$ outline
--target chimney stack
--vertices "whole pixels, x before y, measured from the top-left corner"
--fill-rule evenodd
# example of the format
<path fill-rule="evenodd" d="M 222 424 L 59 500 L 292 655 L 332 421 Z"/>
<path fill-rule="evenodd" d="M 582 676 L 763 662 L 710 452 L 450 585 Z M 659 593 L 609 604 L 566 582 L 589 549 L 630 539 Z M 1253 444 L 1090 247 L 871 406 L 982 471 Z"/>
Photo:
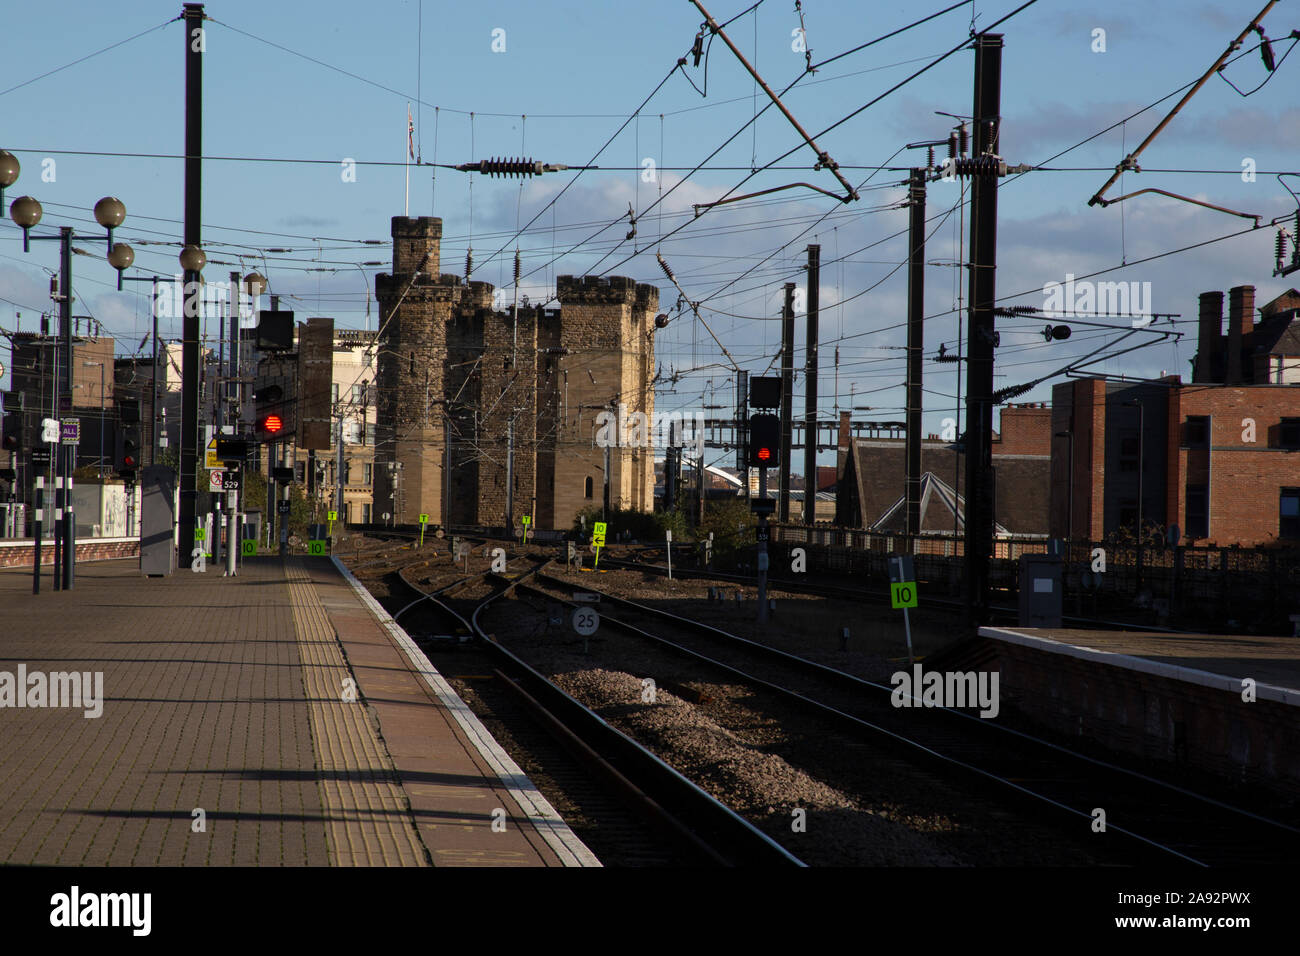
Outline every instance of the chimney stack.
<path fill-rule="evenodd" d="M 1255 288 L 1252 284 L 1230 288 L 1229 320 L 1227 358 L 1228 364 L 1225 380 L 1227 384 L 1247 384 L 1253 379 L 1253 357 L 1247 347 L 1254 329 L 1254 304 Z"/>
<path fill-rule="evenodd" d="M 1223 293 L 1218 291 L 1202 292 L 1199 297 L 1199 327 L 1198 346 L 1193 381 L 1197 383 L 1210 383 L 1216 381 L 1215 368 L 1216 364 L 1215 360 L 1222 348 Z"/>

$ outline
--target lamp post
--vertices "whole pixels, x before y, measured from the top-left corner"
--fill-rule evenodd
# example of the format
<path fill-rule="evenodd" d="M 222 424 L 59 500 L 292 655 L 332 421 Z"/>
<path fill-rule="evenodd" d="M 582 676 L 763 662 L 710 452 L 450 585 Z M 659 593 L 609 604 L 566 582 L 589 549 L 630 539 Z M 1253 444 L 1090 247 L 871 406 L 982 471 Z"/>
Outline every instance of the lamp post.
<path fill-rule="evenodd" d="M 40 202 L 31 196 L 21 196 L 10 205 L 11 219 L 22 228 L 24 251 L 29 252 L 31 240 L 60 241 L 60 277 L 59 281 L 60 335 L 63 341 L 61 409 L 71 409 L 72 401 L 72 243 L 76 237 L 72 226 L 61 226 L 57 236 L 31 236 L 31 231 L 41 220 L 43 212 Z M 75 446 L 60 444 L 56 450 L 56 509 L 62 508 L 62 587 L 69 590 L 73 587 L 75 560 L 75 517 L 72 501 L 72 475 L 75 465 Z M 113 230 L 124 221 L 126 210 L 124 204 L 114 197 L 103 197 L 96 203 L 93 210 L 96 221 L 106 230 L 107 260 L 118 272 L 120 290 L 122 272 L 135 258 L 130 245 L 113 243 Z M 0 202 L 3 202 L 3 189 L 17 180 L 21 168 L 17 158 L 7 151 L 0 150 Z M 59 376 L 55 371 L 55 392 L 59 391 Z M 59 588 L 59 577 L 56 569 L 55 588 Z"/>
<path fill-rule="evenodd" d="M 142 282 L 147 281 L 151 283 L 152 349 L 152 374 L 150 416 L 150 448 L 149 465 L 157 465 L 158 449 L 158 424 L 160 419 L 158 405 L 158 303 L 157 290 L 158 276 L 122 276 L 119 269 L 119 289 L 122 281 Z"/>
<path fill-rule="evenodd" d="M 100 394 L 101 406 L 99 420 L 100 427 L 99 442 L 99 474 L 102 481 L 104 474 L 104 427 L 105 407 L 104 384 L 104 362 L 83 361 L 83 367 L 100 367 L 101 383 Z"/>

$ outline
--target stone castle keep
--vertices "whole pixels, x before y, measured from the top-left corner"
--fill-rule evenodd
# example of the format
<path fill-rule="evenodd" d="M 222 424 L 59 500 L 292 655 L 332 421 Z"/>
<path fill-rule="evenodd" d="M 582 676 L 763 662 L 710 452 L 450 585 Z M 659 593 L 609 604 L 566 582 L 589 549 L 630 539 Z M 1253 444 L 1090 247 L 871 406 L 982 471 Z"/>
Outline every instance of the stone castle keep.
<path fill-rule="evenodd" d="M 415 524 L 424 513 L 431 524 L 519 526 L 521 516 L 531 515 L 535 529 L 568 528 L 581 507 L 603 504 L 608 453 L 610 507 L 653 509 L 653 448 L 597 446 L 597 415 L 619 404 L 653 417 L 654 332 L 659 290 L 623 277 L 557 277 L 558 310 L 537 307 L 492 311 L 493 285 L 439 273 L 442 220 L 436 217 L 392 218 L 393 272 L 375 277 L 382 324 L 378 341 L 377 406 L 373 520 L 390 513 L 397 524 Z"/>

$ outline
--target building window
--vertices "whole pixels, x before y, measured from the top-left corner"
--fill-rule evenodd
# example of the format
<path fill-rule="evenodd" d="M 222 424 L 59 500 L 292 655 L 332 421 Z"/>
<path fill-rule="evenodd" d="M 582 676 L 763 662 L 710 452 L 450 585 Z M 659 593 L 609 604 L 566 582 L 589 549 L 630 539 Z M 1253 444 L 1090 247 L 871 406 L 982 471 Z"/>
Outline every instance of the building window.
<path fill-rule="evenodd" d="M 366 462 L 363 467 L 364 479 L 364 484 L 368 486 L 373 485 L 373 464 L 370 462 Z"/>
<path fill-rule="evenodd" d="M 1193 447 L 1203 447 L 1209 445 L 1209 416 L 1188 416 L 1186 423 L 1186 445 Z"/>
<path fill-rule="evenodd" d="M 363 386 L 359 384 L 355 384 L 351 386 L 351 401 L 355 404 L 359 405 L 363 403 Z"/>
<path fill-rule="evenodd" d="M 371 513 L 372 505 L 369 503 L 362 503 L 362 523 L 367 525 L 371 523 Z"/>
<path fill-rule="evenodd" d="M 1209 537 L 1208 524 L 1208 488 L 1204 485 L 1188 486 L 1186 501 L 1186 537 L 1193 539 L 1203 539 Z"/>
<path fill-rule="evenodd" d="M 1300 418 L 1282 418 L 1279 433 L 1279 444 L 1281 448 L 1290 449 L 1300 449 Z"/>
<path fill-rule="evenodd" d="M 593 497 L 594 484 L 592 476 L 589 476 L 585 478 L 584 490 L 586 499 L 592 499 Z"/>
<path fill-rule="evenodd" d="M 1120 470 L 1126 472 L 1136 472 L 1138 468 L 1140 452 L 1139 438 L 1135 436 L 1121 438 L 1120 445 Z"/>
<path fill-rule="evenodd" d="M 332 384 L 332 403 L 337 404 L 339 400 L 340 387 L 338 382 Z"/>
<path fill-rule="evenodd" d="M 1280 506 L 1279 537 L 1285 539 L 1300 539 L 1300 488 L 1282 488 L 1280 494 Z"/>

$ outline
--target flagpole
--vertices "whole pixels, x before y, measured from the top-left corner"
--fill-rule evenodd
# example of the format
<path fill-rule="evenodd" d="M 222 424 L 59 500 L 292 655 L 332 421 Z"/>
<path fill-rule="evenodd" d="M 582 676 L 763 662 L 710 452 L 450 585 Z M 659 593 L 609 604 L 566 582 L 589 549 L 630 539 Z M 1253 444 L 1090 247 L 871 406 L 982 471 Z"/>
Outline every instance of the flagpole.
<path fill-rule="evenodd" d="M 411 111 L 410 104 L 408 101 L 408 150 L 406 151 L 405 168 L 405 189 L 404 212 L 404 217 L 409 217 L 409 170 L 411 125 Z"/>

